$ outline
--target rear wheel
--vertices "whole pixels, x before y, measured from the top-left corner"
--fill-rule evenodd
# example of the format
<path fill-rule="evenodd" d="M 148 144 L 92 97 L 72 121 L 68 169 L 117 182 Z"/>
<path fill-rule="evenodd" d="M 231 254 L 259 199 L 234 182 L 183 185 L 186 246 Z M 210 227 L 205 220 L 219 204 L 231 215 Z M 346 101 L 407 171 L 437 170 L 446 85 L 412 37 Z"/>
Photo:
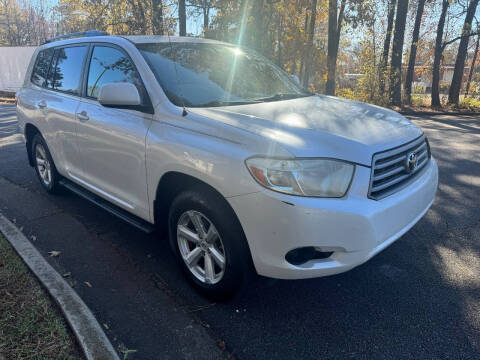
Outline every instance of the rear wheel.
<path fill-rule="evenodd" d="M 40 134 L 36 134 L 33 139 L 32 144 L 32 153 L 36 172 L 42 186 L 47 192 L 52 193 L 58 193 L 60 187 L 58 183 L 59 177 L 54 164 L 53 160 L 51 156 L 47 145 L 44 139 Z"/>
<path fill-rule="evenodd" d="M 170 244 L 186 276 L 200 292 L 210 298 L 217 300 L 224 300 L 231 297 L 246 284 L 252 271 L 249 249 L 241 227 L 232 210 L 228 206 L 223 198 L 207 191 L 199 189 L 184 191 L 176 197 L 171 206 L 169 216 L 169 226 Z"/>

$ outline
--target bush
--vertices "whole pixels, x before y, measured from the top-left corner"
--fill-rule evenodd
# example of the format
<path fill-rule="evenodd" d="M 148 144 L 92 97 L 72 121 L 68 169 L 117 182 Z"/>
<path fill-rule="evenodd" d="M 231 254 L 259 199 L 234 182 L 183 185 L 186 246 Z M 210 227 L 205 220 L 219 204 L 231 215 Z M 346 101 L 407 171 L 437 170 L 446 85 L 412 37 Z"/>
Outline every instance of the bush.
<path fill-rule="evenodd" d="M 447 94 L 449 93 L 450 83 L 445 81 L 440 81 L 439 86 L 439 90 L 440 94 Z"/>
<path fill-rule="evenodd" d="M 424 94 L 425 92 L 425 86 L 424 84 L 421 84 L 413 86 L 413 94 Z"/>
<path fill-rule="evenodd" d="M 411 105 L 416 106 L 426 106 L 425 103 L 425 97 L 421 95 L 411 95 Z"/>
<path fill-rule="evenodd" d="M 464 109 L 475 111 L 480 111 L 480 99 L 475 98 L 471 97 L 465 97 L 459 104 L 459 108 Z"/>

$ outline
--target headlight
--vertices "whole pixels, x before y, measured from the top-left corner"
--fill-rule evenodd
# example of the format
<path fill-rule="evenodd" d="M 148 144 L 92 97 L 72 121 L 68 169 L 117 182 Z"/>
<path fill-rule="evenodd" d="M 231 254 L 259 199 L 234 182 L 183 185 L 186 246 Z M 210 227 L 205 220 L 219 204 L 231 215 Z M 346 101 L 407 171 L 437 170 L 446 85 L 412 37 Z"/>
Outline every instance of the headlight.
<path fill-rule="evenodd" d="M 250 172 L 257 182 L 266 187 L 274 191 L 296 195 L 314 197 L 342 197 L 346 194 L 352 179 L 354 171 L 354 165 L 343 161 L 328 159 L 311 159 L 287 160 L 258 157 L 247 159 L 246 164 Z"/>

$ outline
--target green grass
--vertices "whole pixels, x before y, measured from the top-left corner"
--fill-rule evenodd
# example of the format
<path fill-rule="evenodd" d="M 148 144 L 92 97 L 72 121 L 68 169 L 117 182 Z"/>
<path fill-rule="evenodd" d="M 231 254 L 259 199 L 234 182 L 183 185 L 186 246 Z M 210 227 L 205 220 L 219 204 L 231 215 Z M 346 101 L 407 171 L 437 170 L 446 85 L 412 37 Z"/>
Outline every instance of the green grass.
<path fill-rule="evenodd" d="M 54 303 L 4 237 L 0 233 L 0 360 L 11 360 L 27 359 L 31 360 L 64 359 L 84 359 L 62 316 Z"/>

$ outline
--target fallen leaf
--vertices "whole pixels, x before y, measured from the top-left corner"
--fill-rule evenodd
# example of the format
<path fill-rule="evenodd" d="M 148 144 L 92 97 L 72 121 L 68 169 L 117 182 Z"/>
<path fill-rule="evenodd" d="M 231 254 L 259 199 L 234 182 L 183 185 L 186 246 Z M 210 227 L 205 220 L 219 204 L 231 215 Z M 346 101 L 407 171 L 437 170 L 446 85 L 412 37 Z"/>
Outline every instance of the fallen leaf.
<path fill-rule="evenodd" d="M 31 235 L 31 240 L 34 241 L 38 238 L 34 235 Z"/>
<path fill-rule="evenodd" d="M 70 277 L 71 276 L 71 272 L 66 272 L 68 273 L 64 273 L 63 276 L 64 277 Z"/>
<path fill-rule="evenodd" d="M 224 341 L 220 341 L 218 344 L 218 346 L 219 346 L 221 350 L 225 350 L 226 346 Z"/>
<path fill-rule="evenodd" d="M 18 229 L 22 232 L 24 228 L 23 226 L 22 226 Z"/>
<path fill-rule="evenodd" d="M 84 283 L 90 288 L 92 288 L 92 285 L 87 281 L 85 282 Z"/>
<path fill-rule="evenodd" d="M 108 331 L 109 327 L 105 322 L 103 325 L 105 328 L 106 329 L 107 329 Z"/>
<path fill-rule="evenodd" d="M 74 282 L 71 282 L 71 286 L 72 288 L 76 286 L 77 282 L 76 281 L 72 281 Z"/>
<path fill-rule="evenodd" d="M 50 256 L 51 257 L 57 257 L 62 253 L 59 251 L 51 251 L 48 253 Z"/>

